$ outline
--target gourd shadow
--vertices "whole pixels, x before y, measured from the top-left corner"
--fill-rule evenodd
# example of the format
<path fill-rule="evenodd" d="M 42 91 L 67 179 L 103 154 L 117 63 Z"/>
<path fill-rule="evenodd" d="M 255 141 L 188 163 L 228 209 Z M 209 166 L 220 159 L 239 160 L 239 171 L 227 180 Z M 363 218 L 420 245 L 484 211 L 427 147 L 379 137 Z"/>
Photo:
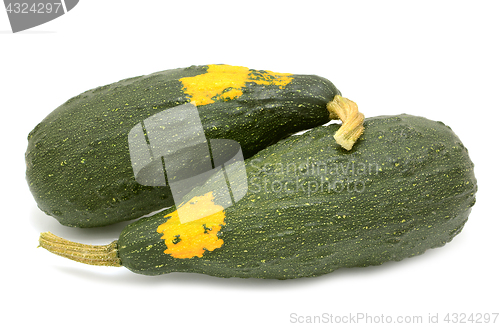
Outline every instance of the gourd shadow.
<path fill-rule="evenodd" d="M 125 268 L 89 266 L 77 263 L 61 258 L 61 264 L 53 267 L 66 275 L 79 279 L 84 279 L 103 284 L 130 285 L 137 285 L 147 287 L 157 287 L 161 285 L 184 285 L 192 287 L 236 288 L 246 290 L 254 289 L 258 290 L 308 287 L 320 283 L 353 283 L 362 278 L 376 278 L 380 274 L 384 275 L 392 271 L 400 272 L 415 267 L 426 264 L 422 260 L 432 259 L 434 255 L 444 255 L 440 248 L 426 250 L 424 255 L 419 255 L 396 262 L 391 260 L 380 265 L 363 267 L 341 268 L 330 273 L 314 277 L 308 277 L 284 280 L 249 278 L 223 278 L 206 275 L 199 273 L 176 272 L 158 276 L 147 276 L 133 273 Z M 106 244 L 117 239 L 122 229 L 133 221 L 122 222 L 109 226 L 93 228 L 79 228 L 67 227 L 60 224 L 53 218 L 38 210 L 35 206 L 30 217 L 32 227 L 38 231 L 50 231 L 59 236 L 78 242 L 89 244 Z M 446 248 L 451 248 L 449 243 Z"/>
<path fill-rule="evenodd" d="M 227 289 L 258 290 L 300 288 L 310 287 L 319 283 L 329 285 L 332 283 L 354 283 L 362 278 L 377 278 L 377 274 L 385 275 L 388 270 L 396 270 L 396 272 L 407 271 L 409 265 L 420 265 L 423 260 L 439 251 L 428 250 L 426 256 L 418 256 L 405 259 L 399 262 L 391 261 L 381 265 L 364 267 L 345 268 L 341 268 L 330 273 L 319 276 L 283 280 L 250 278 L 222 278 L 196 273 L 175 272 L 159 276 L 147 276 L 136 274 L 124 268 L 104 267 L 92 267 L 93 269 L 79 269 L 78 267 L 62 266 L 56 268 L 65 274 L 103 284 L 132 285 L 144 287 L 153 287 L 175 285 L 175 286 L 184 285 L 188 287 Z M 99 271 L 107 268 L 107 271 Z"/>
<path fill-rule="evenodd" d="M 100 227 L 84 228 L 70 227 L 62 225 L 53 217 L 46 214 L 34 205 L 29 215 L 30 223 L 33 229 L 39 232 L 49 231 L 58 236 L 76 242 L 98 245 L 108 244 L 117 239 L 124 228 L 126 226 L 135 220 L 126 221 L 107 226 Z"/>

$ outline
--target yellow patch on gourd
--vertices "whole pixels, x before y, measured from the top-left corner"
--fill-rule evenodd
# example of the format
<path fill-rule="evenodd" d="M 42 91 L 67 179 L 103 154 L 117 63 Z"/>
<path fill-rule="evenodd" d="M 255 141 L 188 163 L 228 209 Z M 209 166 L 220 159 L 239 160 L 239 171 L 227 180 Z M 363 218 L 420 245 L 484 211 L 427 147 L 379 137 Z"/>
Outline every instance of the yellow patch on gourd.
<path fill-rule="evenodd" d="M 164 235 L 161 238 L 165 240 L 167 248 L 164 253 L 169 254 L 175 258 L 185 258 L 202 257 L 205 251 L 212 251 L 223 246 L 223 240 L 218 238 L 217 234 L 224 223 L 225 214 L 222 206 L 215 204 L 212 191 L 202 196 L 195 197 L 186 203 L 182 204 L 179 209 L 168 215 L 169 219 L 157 228 L 157 232 Z M 178 212 L 181 211 L 182 215 L 192 213 L 201 218 L 182 223 Z M 204 213 L 209 214 L 204 217 Z"/>
<path fill-rule="evenodd" d="M 213 103 L 217 100 L 225 101 L 237 98 L 243 94 L 242 88 L 249 82 L 253 82 L 260 85 L 276 85 L 282 88 L 293 80 L 292 74 L 284 74 L 267 71 L 259 71 L 251 70 L 245 67 L 225 65 L 209 65 L 206 73 L 191 77 L 180 78 L 180 80 L 183 84 L 185 93 L 191 96 L 191 102 L 197 105 L 203 105 Z"/>

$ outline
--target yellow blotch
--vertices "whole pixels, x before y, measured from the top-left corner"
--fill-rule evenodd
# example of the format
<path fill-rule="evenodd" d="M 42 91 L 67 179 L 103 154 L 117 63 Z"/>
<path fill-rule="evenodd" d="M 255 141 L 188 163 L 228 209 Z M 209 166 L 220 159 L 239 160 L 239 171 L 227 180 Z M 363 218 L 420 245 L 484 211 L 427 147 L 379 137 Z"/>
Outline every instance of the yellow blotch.
<path fill-rule="evenodd" d="M 222 206 L 214 204 L 212 191 L 202 196 L 195 197 L 188 202 L 181 205 L 179 209 L 164 217 L 170 217 L 166 222 L 162 224 L 157 228 L 157 232 L 164 235 L 161 238 L 165 240 L 167 248 L 164 253 L 169 254 L 175 258 L 185 258 L 202 257 L 205 251 L 212 251 L 223 246 L 223 240 L 218 238 L 217 234 L 224 223 L 225 214 Z M 209 214 L 201 218 L 184 223 L 182 223 L 178 212 L 182 210 L 182 215 L 191 212 L 201 217 L 205 213 Z"/>
<path fill-rule="evenodd" d="M 209 65 L 206 73 L 191 77 L 187 77 L 179 79 L 183 84 L 185 93 L 191 96 L 191 102 L 197 105 L 203 105 L 213 103 L 216 101 L 225 101 L 237 98 L 243 94 L 242 88 L 249 82 L 253 82 L 260 85 L 276 85 L 282 88 L 293 80 L 292 74 L 284 74 L 267 71 L 261 71 L 251 70 L 245 67 L 225 65 Z"/>

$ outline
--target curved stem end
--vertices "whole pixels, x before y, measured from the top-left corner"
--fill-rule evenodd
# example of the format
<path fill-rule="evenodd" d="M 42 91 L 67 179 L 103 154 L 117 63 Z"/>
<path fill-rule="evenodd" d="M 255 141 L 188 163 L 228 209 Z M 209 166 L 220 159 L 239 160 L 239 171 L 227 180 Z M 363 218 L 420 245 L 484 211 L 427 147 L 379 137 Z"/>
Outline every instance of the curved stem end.
<path fill-rule="evenodd" d="M 347 150 L 351 150 L 353 146 L 362 134 L 364 130 L 363 124 L 364 120 L 364 115 L 358 111 L 358 107 L 356 103 L 337 94 L 332 101 L 327 104 L 327 108 L 330 114 L 330 119 L 339 119 L 342 121 L 342 125 L 334 136 L 337 143 Z"/>
<path fill-rule="evenodd" d="M 39 246 L 49 251 L 50 252 L 69 259 L 79 262 L 91 265 L 104 266 L 113 266 L 118 267 L 122 265 L 118 256 L 117 245 L 117 240 L 107 245 L 89 245 L 73 242 L 59 237 L 49 232 L 40 233 Z"/>

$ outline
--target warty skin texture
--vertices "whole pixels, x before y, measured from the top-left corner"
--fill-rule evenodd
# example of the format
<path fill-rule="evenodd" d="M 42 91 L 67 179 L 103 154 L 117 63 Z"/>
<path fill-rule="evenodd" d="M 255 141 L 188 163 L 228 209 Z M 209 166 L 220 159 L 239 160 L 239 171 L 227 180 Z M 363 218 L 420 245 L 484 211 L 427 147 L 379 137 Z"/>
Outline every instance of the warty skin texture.
<path fill-rule="evenodd" d="M 317 127 L 301 135 L 289 137 L 265 149 L 246 161 L 248 192 L 244 198 L 224 210 L 224 223 L 217 234 L 224 244 L 211 251 L 207 250 L 200 256 L 178 259 L 164 252 L 174 243 L 164 238 L 158 227 L 171 219 L 176 208 L 171 208 L 133 223 L 125 228 L 118 241 L 118 254 L 122 265 L 139 274 L 156 275 L 177 271 L 201 273 L 221 277 L 262 278 L 284 279 L 317 276 L 328 273 L 340 268 L 379 265 L 388 261 L 397 261 L 423 253 L 428 249 L 443 246 L 461 232 L 474 203 L 477 186 L 472 163 L 464 146 L 448 126 L 420 117 L 401 115 L 369 118 L 365 121 L 365 132 L 351 151 L 342 150 L 335 142 L 333 136 L 339 125 Z M 185 197 L 185 201 L 207 194 L 213 190 L 214 183 L 226 183 L 215 176 L 203 186 L 196 189 Z M 225 205 L 223 198 L 213 191 L 213 205 Z M 183 236 L 181 232 L 175 242 L 181 245 Z"/>

